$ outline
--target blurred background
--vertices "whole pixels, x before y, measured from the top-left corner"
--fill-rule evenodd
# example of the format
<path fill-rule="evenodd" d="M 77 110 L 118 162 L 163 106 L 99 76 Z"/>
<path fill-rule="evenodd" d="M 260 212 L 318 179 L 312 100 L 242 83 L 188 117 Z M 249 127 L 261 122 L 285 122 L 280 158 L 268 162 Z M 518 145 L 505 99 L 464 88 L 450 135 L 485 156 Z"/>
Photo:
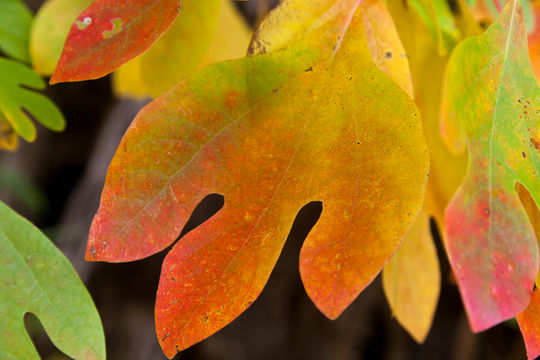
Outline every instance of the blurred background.
<path fill-rule="evenodd" d="M 155 332 L 153 310 L 161 263 L 168 249 L 145 260 L 124 264 L 86 263 L 83 258 L 89 227 L 98 205 L 107 167 L 124 132 L 137 112 L 148 100 L 127 100 L 114 97 L 109 76 L 100 80 L 54 85 L 45 92 L 60 108 L 67 120 L 67 129 L 61 133 L 54 133 L 38 125 L 38 137 L 35 143 L 29 144 L 23 141 L 16 152 L 0 151 L 0 198 L 43 230 L 68 257 L 88 287 L 101 315 L 105 331 L 108 359 L 166 359 L 159 346 Z M 314 203 L 301 211 L 268 283 L 258 300 L 234 322 L 208 339 L 177 355 L 176 359 L 330 359 L 341 360 L 364 359 L 449 359 L 456 360 L 479 359 L 526 359 L 525 349 L 515 321 L 510 321 L 480 334 L 471 332 L 438 235 L 436 237 L 442 272 L 442 289 L 433 327 L 424 344 L 417 345 L 394 319 L 383 294 L 379 276 L 336 321 L 327 320 L 314 306 L 305 293 L 298 270 L 298 260 L 301 244 L 321 209 Z M 30 315 L 24 320 L 43 359 L 62 359 L 67 358 L 56 350 L 35 318 Z M 250 27 L 261 19 L 276 3 L 271 0 L 252 0 L 234 3 Z M 27 0 L 27 4 L 35 12 L 43 1 Z M 218 205 L 210 201 L 206 206 L 207 210 Z M 205 217 L 204 208 L 199 216 Z"/>

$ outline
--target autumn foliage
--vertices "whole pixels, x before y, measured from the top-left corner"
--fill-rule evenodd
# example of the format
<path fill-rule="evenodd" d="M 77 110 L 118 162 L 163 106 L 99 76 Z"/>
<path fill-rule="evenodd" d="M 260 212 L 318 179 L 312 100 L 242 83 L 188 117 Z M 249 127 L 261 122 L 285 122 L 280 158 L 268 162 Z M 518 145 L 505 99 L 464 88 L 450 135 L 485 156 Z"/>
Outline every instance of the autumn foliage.
<path fill-rule="evenodd" d="M 510 0 L 494 14 L 485 11 L 486 2 L 427 0 L 311 0 L 283 0 L 255 29 L 252 38 L 228 1 L 182 0 L 124 1 L 105 0 L 83 1 L 50 0 L 46 7 L 71 9 L 63 21 L 65 29 L 54 41 L 67 37 L 61 54 L 36 50 L 31 53 L 37 71 L 52 74 L 51 83 L 95 79 L 113 72 L 115 92 L 124 96 L 155 96 L 154 100 L 140 111 L 125 134 L 108 169 L 100 205 L 89 232 L 86 259 L 90 261 L 125 262 L 145 258 L 167 248 L 156 297 L 155 318 L 158 341 L 169 358 L 225 327 L 256 301 L 271 274 L 300 208 L 312 202 L 322 203 L 322 214 L 303 243 L 298 268 L 307 294 L 324 316 L 335 320 L 381 272 L 385 294 L 398 322 L 420 343 L 427 337 L 438 301 L 441 280 L 439 264 L 430 229 L 430 218 L 438 225 L 472 331 L 479 332 L 516 317 L 531 360 L 540 354 L 540 302 L 535 284 L 539 270 L 538 233 L 540 229 L 540 90 L 535 74 L 540 75 L 540 3 Z M 184 235 L 182 231 L 196 206 L 211 193 L 224 196 L 224 206 L 207 221 Z M 34 129 L 20 130 L 27 120 L 11 118 L 10 105 L 0 94 L 0 111 L 18 134 L 31 141 Z M 57 12 L 49 9 L 34 26 L 49 27 Z M 64 123 L 42 121 L 58 131 Z"/>

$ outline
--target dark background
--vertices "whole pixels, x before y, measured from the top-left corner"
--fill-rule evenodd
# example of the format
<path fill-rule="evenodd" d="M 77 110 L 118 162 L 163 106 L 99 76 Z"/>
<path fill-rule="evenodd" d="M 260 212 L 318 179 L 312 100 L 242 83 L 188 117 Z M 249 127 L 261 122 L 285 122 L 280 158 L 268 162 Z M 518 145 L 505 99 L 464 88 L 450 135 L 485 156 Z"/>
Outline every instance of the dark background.
<path fill-rule="evenodd" d="M 123 264 L 88 263 L 83 260 L 86 239 L 92 218 L 97 208 L 107 166 L 122 135 L 138 110 L 144 103 L 117 99 L 111 93 L 109 77 L 100 80 L 56 85 L 45 91 L 62 110 L 67 120 L 67 131 L 57 134 L 38 126 L 38 137 L 36 143 L 28 144 L 23 142 L 16 153 L 0 152 L 0 198 L 44 230 L 71 261 L 90 291 L 101 315 L 105 331 L 108 359 L 165 359 L 155 335 L 153 311 L 161 264 L 167 250 L 141 261 Z M 298 257 L 304 237 L 317 218 L 319 207 L 313 203 L 300 213 L 269 282 L 259 298 L 249 309 L 231 324 L 208 339 L 177 355 L 177 359 L 331 359 L 339 360 L 360 359 L 449 359 L 456 360 L 479 359 L 526 359 L 525 349 L 515 322 L 511 321 L 475 336 L 471 332 L 438 235 L 436 239 L 442 270 L 442 291 L 432 330 L 424 344 L 418 346 L 393 318 L 383 294 L 379 276 L 336 321 L 327 320 L 314 306 L 305 293 L 298 273 Z M 26 322 L 39 351 L 44 359 L 61 359 L 66 358 L 55 349 L 35 318 L 27 315 Z M 265 0 L 236 3 L 253 25 L 275 2 Z M 23 184 L 30 182 L 21 189 L 22 196 L 35 192 L 29 201 L 25 201 L 9 183 Z M 34 12 L 42 2 L 38 0 L 27 0 Z M 206 209 L 218 206 L 215 199 L 207 204 Z"/>

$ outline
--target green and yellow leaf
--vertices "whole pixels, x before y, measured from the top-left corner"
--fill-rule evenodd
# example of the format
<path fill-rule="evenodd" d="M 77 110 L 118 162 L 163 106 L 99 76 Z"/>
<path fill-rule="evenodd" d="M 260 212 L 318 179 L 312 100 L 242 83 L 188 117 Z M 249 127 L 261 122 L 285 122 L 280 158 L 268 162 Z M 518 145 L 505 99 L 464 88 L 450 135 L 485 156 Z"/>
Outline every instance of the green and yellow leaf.
<path fill-rule="evenodd" d="M 515 188 L 516 183 L 522 184 L 530 193 L 536 204 L 540 204 L 540 155 L 536 145 L 540 138 L 540 89 L 534 77 L 527 52 L 527 38 L 523 14 L 518 0 L 513 0 L 507 4 L 497 19 L 483 35 L 465 40 L 456 49 L 449 62 L 442 110 L 443 118 L 442 126 L 444 139 L 456 153 L 468 148 L 469 164 L 465 181 L 446 210 L 446 247 L 473 331 L 481 331 L 512 317 L 523 311 L 529 303 L 534 280 L 538 272 L 538 246 L 534 232 Z"/>

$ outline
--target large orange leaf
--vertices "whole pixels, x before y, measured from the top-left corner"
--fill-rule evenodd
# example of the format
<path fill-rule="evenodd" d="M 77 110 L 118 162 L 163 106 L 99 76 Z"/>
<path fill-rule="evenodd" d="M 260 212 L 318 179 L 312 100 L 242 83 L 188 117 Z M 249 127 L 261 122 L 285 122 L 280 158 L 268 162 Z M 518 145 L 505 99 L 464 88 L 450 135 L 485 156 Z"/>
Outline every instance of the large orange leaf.
<path fill-rule="evenodd" d="M 357 1 L 341 0 L 338 11 L 330 11 L 324 22 L 302 40 L 281 50 L 236 61 L 221 63 L 201 70 L 143 109 L 127 132 L 110 166 L 99 210 L 92 225 L 87 251 L 88 260 L 127 261 L 148 256 L 170 245 L 180 233 L 193 208 L 208 194 L 217 193 L 225 195 L 225 206 L 214 217 L 179 240 L 164 260 L 156 304 L 156 322 L 158 337 L 167 356 L 171 357 L 177 352 L 207 337 L 233 320 L 257 298 L 268 278 L 299 209 L 311 201 L 322 201 L 324 210 L 302 249 L 302 275 L 309 295 L 328 317 L 336 318 L 373 279 L 397 247 L 416 218 L 422 203 L 428 168 L 428 156 L 421 123 L 412 102 L 405 93 L 372 63 L 364 32 L 364 21 Z"/>
<path fill-rule="evenodd" d="M 528 56 L 525 24 L 519 0 L 509 2 L 493 25 L 481 36 L 465 40 L 455 50 L 448 65 L 446 91 L 443 103 L 443 126 L 445 139 L 455 151 L 463 150 L 466 144 L 469 154 L 469 164 L 466 179 L 446 210 L 446 245 L 473 331 L 482 331 L 525 310 L 529 302 L 534 279 L 538 271 L 538 248 L 534 232 L 515 188 L 516 183 L 524 184 L 536 203 L 540 204 L 540 154 L 535 146 L 540 138 L 540 122 L 539 109 L 540 90 L 533 74 Z"/>
<path fill-rule="evenodd" d="M 95 0 L 90 7 L 81 13 L 72 25 L 59 61 L 51 79 L 51 84 L 67 81 L 76 81 L 94 79 L 104 76 L 118 68 L 122 64 L 145 51 L 170 27 L 178 15 L 181 9 L 179 0 Z"/>

